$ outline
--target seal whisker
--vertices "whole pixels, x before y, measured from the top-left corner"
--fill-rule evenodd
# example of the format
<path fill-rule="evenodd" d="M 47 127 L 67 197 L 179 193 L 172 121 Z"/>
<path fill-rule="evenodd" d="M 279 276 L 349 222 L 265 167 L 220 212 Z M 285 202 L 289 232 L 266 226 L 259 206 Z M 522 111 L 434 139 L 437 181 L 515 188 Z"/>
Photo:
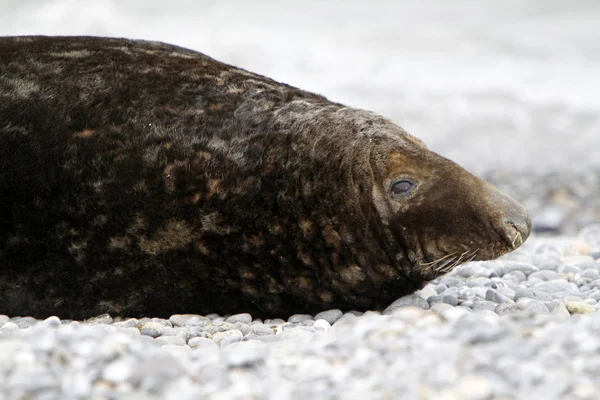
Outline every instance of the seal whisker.
<path fill-rule="evenodd" d="M 430 262 L 424 263 L 420 263 L 421 266 L 431 266 L 438 263 L 443 260 L 456 254 L 456 252 L 452 252 L 454 253 L 450 253 L 440 258 Z"/>
<path fill-rule="evenodd" d="M 446 261 L 443 265 L 436 267 L 433 269 L 437 272 L 444 271 L 447 267 L 447 266 L 451 265 L 455 263 L 457 259 L 456 256 L 455 256 L 450 259 Z"/>

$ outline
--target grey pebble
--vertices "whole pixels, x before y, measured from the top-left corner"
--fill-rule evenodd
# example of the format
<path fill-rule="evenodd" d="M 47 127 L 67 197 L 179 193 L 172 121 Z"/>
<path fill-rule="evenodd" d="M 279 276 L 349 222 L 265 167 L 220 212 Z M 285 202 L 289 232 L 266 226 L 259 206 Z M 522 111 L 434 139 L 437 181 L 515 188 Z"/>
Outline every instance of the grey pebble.
<path fill-rule="evenodd" d="M 539 283 L 535 285 L 535 289 L 550 293 L 558 292 L 560 291 L 569 292 L 573 294 L 578 293 L 577 286 L 573 283 L 560 279 L 555 279 L 548 281 Z"/>
<path fill-rule="evenodd" d="M 113 322 L 112 326 L 125 328 L 134 327 L 138 325 L 139 324 L 139 320 L 135 318 L 130 318 L 122 321 L 114 322 Z"/>
<path fill-rule="evenodd" d="M 510 262 L 502 267 L 503 275 L 509 274 L 514 271 L 519 271 L 523 273 L 523 274 L 527 276 L 538 271 L 538 268 L 533 265 L 524 263 L 514 262 Z"/>
<path fill-rule="evenodd" d="M 449 287 L 444 284 L 439 284 L 435 285 L 436 294 L 440 294 L 447 290 L 448 288 Z"/>
<path fill-rule="evenodd" d="M 523 288 L 519 288 L 515 293 L 514 301 L 518 301 L 521 298 L 527 298 L 536 300 L 549 301 L 553 300 L 553 296 L 543 290 L 539 289 Z"/>
<path fill-rule="evenodd" d="M 252 316 L 248 313 L 239 313 L 241 314 L 237 314 L 229 316 L 225 321 L 231 323 L 235 324 L 236 323 L 250 324 L 252 321 Z"/>
<path fill-rule="evenodd" d="M 175 314 L 170 317 L 169 320 L 173 326 L 181 327 L 186 326 L 206 326 L 213 320 L 207 317 L 194 314 Z"/>
<path fill-rule="evenodd" d="M 267 347 L 264 342 L 256 341 L 250 341 L 248 342 L 240 342 L 232 343 L 223 350 L 223 356 L 230 367 L 249 367 L 255 365 L 264 361 L 267 351 Z"/>
<path fill-rule="evenodd" d="M 202 337 L 192 337 L 188 342 L 189 347 L 193 349 L 206 348 L 212 348 L 216 350 L 218 349 L 218 346 L 213 340 Z"/>
<path fill-rule="evenodd" d="M 222 342 L 226 340 L 226 344 L 229 344 L 238 341 L 242 341 L 243 337 L 242 333 L 238 330 L 231 330 L 227 331 L 214 333 L 213 338 L 214 342 L 220 345 L 222 344 Z"/>
<path fill-rule="evenodd" d="M 89 325 L 104 324 L 112 324 L 113 322 L 113 318 L 108 314 L 102 314 L 95 317 L 90 318 L 84 321 L 84 323 Z"/>
<path fill-rule="evenodd" d="M 173 345 L 182 346 L 186 344 L 186 340 L 184 337 L 180 336 L 161 336 L 155 338 L 155 343 L 156 343 L 160 345 Z"/>
<path fill-rule="evenodd" d="M 527 278 L 526 274 L 519 270 L 512 270 L 512 271 L 503 275 L 503 280 L 508 280 L 513 282 L 518 283 L 525 281 Z"/>
<path fill-rule="evenodd" d="M 385 315 L 393 313 L 396 309 L 411 306 L 415 306 L 424 309 L 429 309 L 429 304 L 426 300 L 419 296 L 415 294 L 411 294 L 402 297 L 396 300 L 383 311 L 384 316 Z"/>
<path fill-rule="evenodd" d="M 516 303 L 510 302 L 506 302 L 508 303 L 503 303 L 499 304 L 495 307 L 494 312 L 499 315 L 503 315 L 506 314 L 511 313 L 519 309 L 519 308 Z"/>
<path fill-rule="evenodd" d="M 508 297 L 494 289 L 488 289 L 485 296 L 485 300 L 496 303 L 497 304 L 504 303 L 510 301 Z"/>
<path fill-rule="evenodd" d="M 154 338 L 161 336 L 166 326 L 155 322 L 149 321 L 147 322 L 140 322 L 137 326 L 138 330 L 140 331 L 141 335 L 148 336 Z"/>
<path fill-rule="evenodd" d="M 594 280 L 600 279 L 600 272 L 598 269 L 594 269 L 588 268 L 580 275 L 585 278 L 589 278 L 593 281 Z"/>
<path fill-rule="evenodd" d="M 266 325 L 258 324 L 256 325 L 251 325 L 250 328 L 250 333 L 256 335 L 262 336 L 263 335 L 273 335 L 274 333 L 273 329 Z"/>
<path fill-rule="evenodd" d="M 492 311 L 496 308 L 497 304 L 491 301 L 483 300 L 475 300 L 472 305 L 471 307 L 474 311 L 478 311 L 487 310 Z"/>
<path fill-rule="evenodd" d="M 556 271 L 548 270 L 541 270 L 543 271 L 538 271 L 533 273 L 528 276 L 528 280 L 537 279 L 541 281 L 548 281 L 556 279 L 559 279 L 559 275 Z"/>
<path fill-rule="evenodd" d="M 288 318 L 288 322 L 294 324 L 300 324 L 308 320 L 313 320 L 313 316 L 312 315 L 304 314 L 296 314 L 294 315 L 293 315 Z"/>
<path fill-rule="evenodd" d="M 53 316 L 46 318 L 43 322 L 44 325 L 53 328 L 58 328 L 61 324 L 61 323 L 60 319 L 56 316 Z"/>
<path fill-rule="evenodd" d="M 316 314 L 314 318 L 315 320 L 322 319 L 326 321 L 330 324 L 334 324 L 338 319 L 342 317 L 343 313 L 341 310 L 337 309 L 330 309 L 332 310 L 323 311 L 319 313 Z"/>
<path fill-rule="evenodd" d="M 548 307 L 542 302 L 536 301 L 530 301 L 528 302 L 521 302 L 517 303 L 518 308 L 521 310 L 534 314 L 549 313 L 550 311 Z"/>
<path fill-rule="evenodd" d="M 449 288 L 462 286 L 463 282 L 463 280 L 455 276 L 443 276 L 439 281 L 439 283 L 444 285 L 448 287 Z"/>
<path fill-rule="evenodd" d="M 23 329 L 35 326 L 38 322 L 35 318 L 31 317 L 15 317 L 17 318 L 12 318 L 11 321 L 17 324 L 17 326 L 21 329 Z"/>

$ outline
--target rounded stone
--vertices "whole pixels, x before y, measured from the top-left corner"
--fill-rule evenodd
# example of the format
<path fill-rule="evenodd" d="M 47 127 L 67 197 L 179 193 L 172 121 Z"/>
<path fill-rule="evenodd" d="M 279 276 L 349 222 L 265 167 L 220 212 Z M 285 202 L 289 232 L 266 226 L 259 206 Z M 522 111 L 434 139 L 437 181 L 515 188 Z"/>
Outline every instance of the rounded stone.
<path fill-rule="evenodd" d="M 314 318 L 316 320 L 322 319 L 328 322 L 330 325 L 335 323 L 338 319 L 342 317 L 343 313 L 341 310 L 337 309 L 330 309 L 332 310 L 327 310 L 316 314 Z"/>
<path fill-rule="evenodd" d="M 148 336 L 154 338 L 161 336 L 164 330 L 164 325 L 154 322 L 141 322 L 137 327 L 141 334 L 141 335 Z"/>
<path fill-rule="evenodd" d="M 233 323 L 239 323 L 250 324 L 252 321 L 252 316 L 248 313 L 239 313 L 241 314 L 236 314 L 226 318 L 226 322 Z"/>
<path fill-rule="evenodd" d="M 429 304 L 426 300 L 419 296 L 415 294 L 411 294 L 400 298 L 395 301 L 384 310 L 383 313 L 385 315 L 393 313 L 397 309 L 405 307 L 418 307 L 422 309 L 429 309 Z"/>

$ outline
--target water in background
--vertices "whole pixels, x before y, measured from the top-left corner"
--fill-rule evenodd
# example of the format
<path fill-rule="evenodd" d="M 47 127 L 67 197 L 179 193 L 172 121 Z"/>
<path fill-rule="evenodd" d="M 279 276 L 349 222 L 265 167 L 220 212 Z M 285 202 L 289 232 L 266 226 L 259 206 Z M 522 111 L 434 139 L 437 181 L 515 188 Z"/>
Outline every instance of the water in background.
<path fill-rule="evenodd" d="M 218 59 L 327 96 L 333 100 L 376 111 L 389 117 L 426 142 L 434 150 L 481 174 L 492 169 L 547 171 L 563 169 L 583 169 L 600 164 L 600 2 L 593 0 L 570 2 L 559 0 L 531 0 L 389 1 L 305 0 L 301 2 L 288 0 L 177 0 L 167 1 L 147 0 L 82 2 L 75 0 L 0 0 L 0 35 L 33 34 L 84 34 L 161 40 L 198 50 Z"/>

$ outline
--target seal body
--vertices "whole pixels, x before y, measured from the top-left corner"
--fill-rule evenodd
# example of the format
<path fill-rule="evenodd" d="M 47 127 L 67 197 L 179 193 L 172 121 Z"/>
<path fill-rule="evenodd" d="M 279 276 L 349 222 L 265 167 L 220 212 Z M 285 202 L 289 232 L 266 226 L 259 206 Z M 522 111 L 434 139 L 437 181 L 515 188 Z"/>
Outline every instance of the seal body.
<path fill-rule="evenodd" d="M 126 316 L 167 316 L 174 313 L 249 312 L 258 317 L 318 312 L 327 309 L 379 309 L 464 261 L 493 259 L 519 246 L 528 236 L 531 225 L 524 209 L 514 201 L 450 161 L 428 150 L 425 145 L 382 116 L 330 102 L 325 98 L 219 62 L 197 52 L 153 42 L 87 37 L 0 37 L 0 314 L 82 318 L 106 312 Z"/>

